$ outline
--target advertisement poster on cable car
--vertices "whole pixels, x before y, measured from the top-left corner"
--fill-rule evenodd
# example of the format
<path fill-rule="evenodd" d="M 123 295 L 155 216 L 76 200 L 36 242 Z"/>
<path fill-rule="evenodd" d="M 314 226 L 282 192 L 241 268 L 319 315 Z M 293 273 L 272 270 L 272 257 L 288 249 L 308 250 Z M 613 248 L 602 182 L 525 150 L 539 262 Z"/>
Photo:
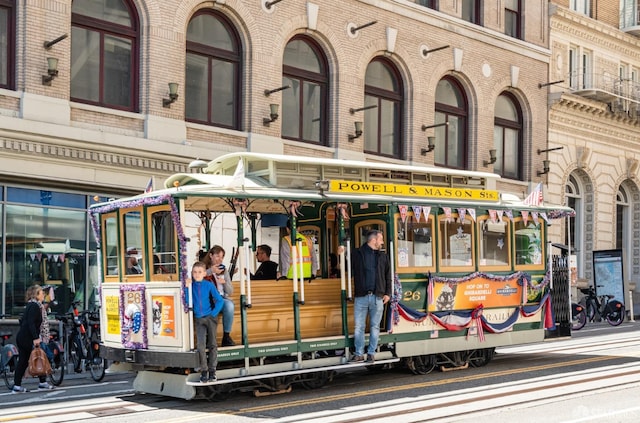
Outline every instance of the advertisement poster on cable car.
<path fill-rule="evenodd" d="M 518 276 L 493 278 L 478 274 L 467 279 L 456 280 L 452 279 L 444 282 L 435 281 L 433 288 L 433 298 L 428 307 L 428 311 L 433 312 L 437 311 L 460 310 L 474 309 L 482 304 L 486 308 L 507 306 L 514 307 L 519 306 L 522 301 L 522 287 L 518 283 Z"/>

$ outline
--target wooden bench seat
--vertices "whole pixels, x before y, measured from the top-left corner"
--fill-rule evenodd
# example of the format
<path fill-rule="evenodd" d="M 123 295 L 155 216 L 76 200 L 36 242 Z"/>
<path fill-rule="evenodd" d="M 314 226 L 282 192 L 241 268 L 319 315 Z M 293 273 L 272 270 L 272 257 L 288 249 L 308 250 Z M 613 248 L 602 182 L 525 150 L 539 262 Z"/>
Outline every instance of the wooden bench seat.
<path fill-rule="evenodd" d="M 247 309 L 248 336 L 250 344 L 256 343 L 291 340 L 295 339 L 295 329 L 293 301 L 293 284 L 292 280 L 270 281 L 252 281 L 251 288 L 251 307 Z M 340 279 L 317 279 L 305 283 L 304 292 L 304 304 L 300 305 L 300 329 L 302 338 L 314 338 L 342 335 L 342 319 Z M 241 324 L 240 293 L 239 282 L 234 281 L 234 295 L 232 296 L 235 306 L 234 324 L 231 336 L 238 344 L 241 339 Z M 353 313 L 350 306 L 348 313 L 349 327 L 353 329 Z M 218 326 L 218 340 L 222 339 L 222 322 Z M 302 294 L 299 289 L 299 300 Z"/>

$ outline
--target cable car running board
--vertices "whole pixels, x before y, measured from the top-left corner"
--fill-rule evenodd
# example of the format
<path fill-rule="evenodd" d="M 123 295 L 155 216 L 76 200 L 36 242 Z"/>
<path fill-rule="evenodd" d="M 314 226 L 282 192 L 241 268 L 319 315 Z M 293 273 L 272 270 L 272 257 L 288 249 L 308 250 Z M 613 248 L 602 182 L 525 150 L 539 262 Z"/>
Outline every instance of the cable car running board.
<path fill-rule="evenodd" d="M 248 374 L 243 376 L 220 379 L 214 382 L 201 383 L 199 380 L 201 374 L 197 372 L 192 373 L 187 376 L 186 384 L 192 386 L 209 386 L 247 381 L 292 375 L 318 372 L 341 369 L 345 369 L 369 366 L 375 366 L 399 362 L 401 358 L 391 358 L 378 360 L 373 363 L 365 362 L 349 362 L 342 364 L 328 366 L 299 369 L 295 369 L 288 371 L 282 371 L 260 374 Z"/>

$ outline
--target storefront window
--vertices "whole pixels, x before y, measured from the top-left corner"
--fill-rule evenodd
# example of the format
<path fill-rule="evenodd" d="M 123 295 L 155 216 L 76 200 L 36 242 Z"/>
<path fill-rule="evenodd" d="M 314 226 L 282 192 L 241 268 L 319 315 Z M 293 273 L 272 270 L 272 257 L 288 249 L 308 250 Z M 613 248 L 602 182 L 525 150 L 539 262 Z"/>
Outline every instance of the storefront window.
<path fill-rule="evenodd" d="M 6 229 L 3 234 L 6 243 L 5 302 L 6 311 L 13 315 L 20 315 L 25 305 L 25 294 L 28 287 L 36 283 L 45 286 L 52 295 L 51 306 L 52 311 L 66 312 L 78 293 L 81 299 L 85 288 L 86 236 L 86 227 L 87 215 L 85 210 L 72 210 L 26 205 L 16 205 L 8 204 L 6 208 Z M 53 203 L 61 201 L 64 196 L 59 196 L 49 191 L 27 190 L 17 190 L 13 193 L 10 188 L 7 195 L 10 200 L 14 193 L 25 202 L 38 197 L 40 202 Z"/>

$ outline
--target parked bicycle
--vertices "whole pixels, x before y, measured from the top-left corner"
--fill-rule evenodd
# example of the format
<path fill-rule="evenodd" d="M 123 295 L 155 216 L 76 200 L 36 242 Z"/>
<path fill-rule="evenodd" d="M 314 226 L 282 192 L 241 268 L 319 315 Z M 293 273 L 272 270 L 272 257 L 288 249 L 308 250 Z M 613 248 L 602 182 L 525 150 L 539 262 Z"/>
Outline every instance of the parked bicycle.
<path fill-rule="evenodd" d="M 600 296 L 596 295 L 594 287 L 589 287 L 584 289 L 580 287 L 580 291 L 585 295 L 579 304 L 572 303 L 572 330 L 578 330 L 585 326 L 587 321 L 600 321 L 604 318 L 611 326 L 618 326 L 623 322 L 625 312 L 623 303 L 617 300 L 614 300 L 614 296 L 606 294 Z M 599 284 L 598 287 L 604 287 Z"/>
<path fill-rule="evenodd" d="M 89 370 L 94 381 L 98 382 L 102 380 L 105 374 L 106 360 L 100 356 L 99 317 L 96 312 L 85 311 L 81 313 L 78 309 L 79 301 L 72 302 L 72 311 L 64 314 L 57 314 L 58 319 L 63 322 L 64 332 L 64 348 L 67 353 L 65 357 L 68 363 L 72 363 L 75 372 L 79 373 L 85 370 Z"/>
<path fill-rule="evenodd" d="M 17 364 L 19 354 L 16 346 L 6 342 L 12 337 L 12 332 L 8 331 L 2 331 L 0 334 L 1 343 L 0 356 L 0 372 L 8 389 L 13 389 L 14 372 Z M 9 315 L 0 315 L 0 319 L 3 319 Z"/>

